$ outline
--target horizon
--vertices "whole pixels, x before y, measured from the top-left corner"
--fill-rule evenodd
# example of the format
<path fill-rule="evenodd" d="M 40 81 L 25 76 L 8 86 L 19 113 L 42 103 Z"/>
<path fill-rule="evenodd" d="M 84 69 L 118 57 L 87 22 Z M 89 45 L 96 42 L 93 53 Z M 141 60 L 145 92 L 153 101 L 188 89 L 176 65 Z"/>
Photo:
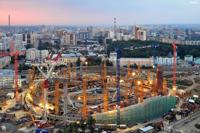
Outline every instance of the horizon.
<path fill-rule="evenodd" d="M 83 27 L 87 26 L 90 27 L 88 26 L 99 27 L 113 27 L 113 24 L 33 24 L 27 25 L 29 24 L 24 24 L 12 25 L 12 24 L 11 22 L 11 27 L 15 27 L 19 26 L 20 27 L 24 27 L 39 26 L 50 26 L 65 27 L 69 26 L 80 27 L 84 26 Z M 185 23 L 186 24 L 182 23 L 184 24 L 134 24 L 130 25 L 132 24 L 127 24 L 117 25 L 118 27 L 129 26 L 169 26 L 167 25 L 172 26 L 193 26 L 198 25 L 196 26 L 200 25 L 200 23 L 198 24 L 199 23 L 195 24 Z M 0 27 L 7 27 L 8 25 L 9 24 L 1 25 L 0 23 Z"/>
<path fill-rule="evenodd" d="M 0 25 L 8 25 L 8 15 L 11 15 L 11 25 L 113 25 L 113 18 L 116 17 L 117 19 L 117 25 L 149 25 L 153 24 L 157 25 L 162 24 L 160 25 L 187 24 L 200 24 L 200 17 L 197 13 L 200 12 L 199 4 L 200 6 L 200 0 L 177 0 L 173 1 L 171 0 L 167 1 L 153 0 L 155 1 L 143 0 L 125 0 L 127 1 L 119 0 L 108 0 L 110 1 L 102 0 L 92 0 L 94 1 L 86 0 L 83 1 L 79 0 L 66 0 L 68 1 L 60 0 L 42 0 L 44 1 L 36 0 L 0 0 L 0 14 L 1 18 L 0 21 Z"/>

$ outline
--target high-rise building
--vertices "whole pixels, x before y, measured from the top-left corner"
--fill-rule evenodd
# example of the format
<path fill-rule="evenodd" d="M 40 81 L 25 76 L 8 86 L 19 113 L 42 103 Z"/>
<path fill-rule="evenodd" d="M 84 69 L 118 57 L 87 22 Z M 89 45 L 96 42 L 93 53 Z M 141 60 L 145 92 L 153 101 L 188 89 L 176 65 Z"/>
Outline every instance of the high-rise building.
<path fill-rule="evenodd" d="M 25 50 L 25 45 L 27 44 L 23 42 L 23 34 L 14 34 L 13 38 L 14 46 L 14 50 L 20 50 L 18 51 Z"/>
<path fill-rule="evenodd" d="M 78 40 L 80 41 L 84 41 L 90 39 L 89 34 L 89 32 L 87 31 L 80 31 L 78 34 Z"/>
<path fill-rule="evenodd" d="M 142 29 L 143 28 L 137 27 L 135 25 L 135 39 L 138 40 L 142 40 L 143 41 L 147 40 L 147 35 L 146 30 Z"/>
<path fill-rule="evenodd" d="M 76 34 L 75 33 L 71 33 L 65 32 L 63 36 L 62 35 L 63 45 L 76 45 Z"/>

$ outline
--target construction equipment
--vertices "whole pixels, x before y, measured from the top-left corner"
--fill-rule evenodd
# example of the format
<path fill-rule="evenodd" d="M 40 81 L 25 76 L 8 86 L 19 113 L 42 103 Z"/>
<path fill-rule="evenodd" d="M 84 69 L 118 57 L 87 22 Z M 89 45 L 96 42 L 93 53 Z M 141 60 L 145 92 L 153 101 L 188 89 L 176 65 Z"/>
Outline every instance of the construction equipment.
<path fill-rule="evenodd" d="M 107 76 L 106 65 L 106 61 L 105 59 L 102 63 L 102 77 L 101 81 L 102 81 L 103 94 L 103 98 L 104 104 L 103 103 L 104 108 L 104 112 L 107 112 L 108 110 L 108 99 L 109 101 L 108 96 L 107 81 Z"/>
<path fill-rule="evenodd" d="M 15 98 L 17 102 L 19 100 L 19 96 L 17 95 L 19 95 L 19 91 L 18 78 L 18 67 L 19 65 L 18 60 L 18 56 L 20 55 L 24 55 L 25 53 L 26 52 L 21 52 L 16 49 L 16 51 L 14 47 L 14 43 L 15 42 L 11 41 L 10 46 L 10 52 L 5 52 L 5 51 L 1 53 L 0 52 L 0 57 L 6 56 L 10 56 L 14 57 L 14 80 L 15 94 Z"/>
<path fill-rule="evenodd" d="M 60 84 L 58 80 L 55 81 L 55 85 L 54 98 L 55 112 L 55 114 L 58 114 L 59 112 L 59 99 L 60 95 L 59 90 L 59 86 Z"/>
<path fill-rule="evenodd" d="M 177 48 L 177 47 L 175 43 L 172 43 L 173 51 L 173 85 L 172 90 L 173 88 L 173 93 L 175 96 L 176 92 L 176 64 L 177 50 L 176 52 Z"/>
<path fill-rule="evenodd" d="M 83 79 L 83 83 L 82 88 L 83 91 L 82 96 L 83 107 L 82 108 L 82 115 L 83 119 L 86 119 L 87 117 L 87 77 Z"/>

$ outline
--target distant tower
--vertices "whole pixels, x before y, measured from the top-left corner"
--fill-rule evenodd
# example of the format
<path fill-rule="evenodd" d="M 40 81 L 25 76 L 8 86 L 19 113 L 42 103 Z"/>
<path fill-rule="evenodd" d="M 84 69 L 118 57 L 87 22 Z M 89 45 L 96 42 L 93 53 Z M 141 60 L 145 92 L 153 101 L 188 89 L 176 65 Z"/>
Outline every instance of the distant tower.
<path fill-rule="evenodd" d="M 116 18 L 114 18 L 114 39 L 116 39 Z"/>
<path fill-rule="evenodd" d="M 10 18 L 11 17 L 9 13 L 8 18 L 8 27 L 10 32 L 10 25 L 11 27 Z"/>

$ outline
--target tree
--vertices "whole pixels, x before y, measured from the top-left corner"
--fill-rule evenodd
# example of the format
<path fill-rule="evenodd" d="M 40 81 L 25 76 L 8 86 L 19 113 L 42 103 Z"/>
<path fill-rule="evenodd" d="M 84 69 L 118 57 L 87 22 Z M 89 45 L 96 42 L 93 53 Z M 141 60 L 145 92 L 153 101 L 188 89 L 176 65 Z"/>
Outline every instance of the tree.
<path fill-rule="evenodd" d="M 59 130 L 55 133 L 65 133 L 61 130 Z"/>
<path fill-rule="evenodd" d="M 80 58 L 79 56 L 76 62 L 76 66 L 80 66 L 81 62 Z"/>
<path fill-rule="evenodd" d="M 89 118 L 87 120 L 87 124 L 88 128 L 90 131 L 92 133 L 94 132 L 96 120 L 91 116 L 89 116 Z"/>
<path fill-rule="evenodd" d="M 85 120 L 83 119 L 81 119 L 79 124 L 80 130 L 81 128 L 81 133 L 84 133 L 86 129 L 86 127 Z"/>
<path fill-rule="evenodd" d="M 111 61 L 107 60 L 106 61 L 106 65 L 109 66 L 113 66 L 113 63 Z"/>

